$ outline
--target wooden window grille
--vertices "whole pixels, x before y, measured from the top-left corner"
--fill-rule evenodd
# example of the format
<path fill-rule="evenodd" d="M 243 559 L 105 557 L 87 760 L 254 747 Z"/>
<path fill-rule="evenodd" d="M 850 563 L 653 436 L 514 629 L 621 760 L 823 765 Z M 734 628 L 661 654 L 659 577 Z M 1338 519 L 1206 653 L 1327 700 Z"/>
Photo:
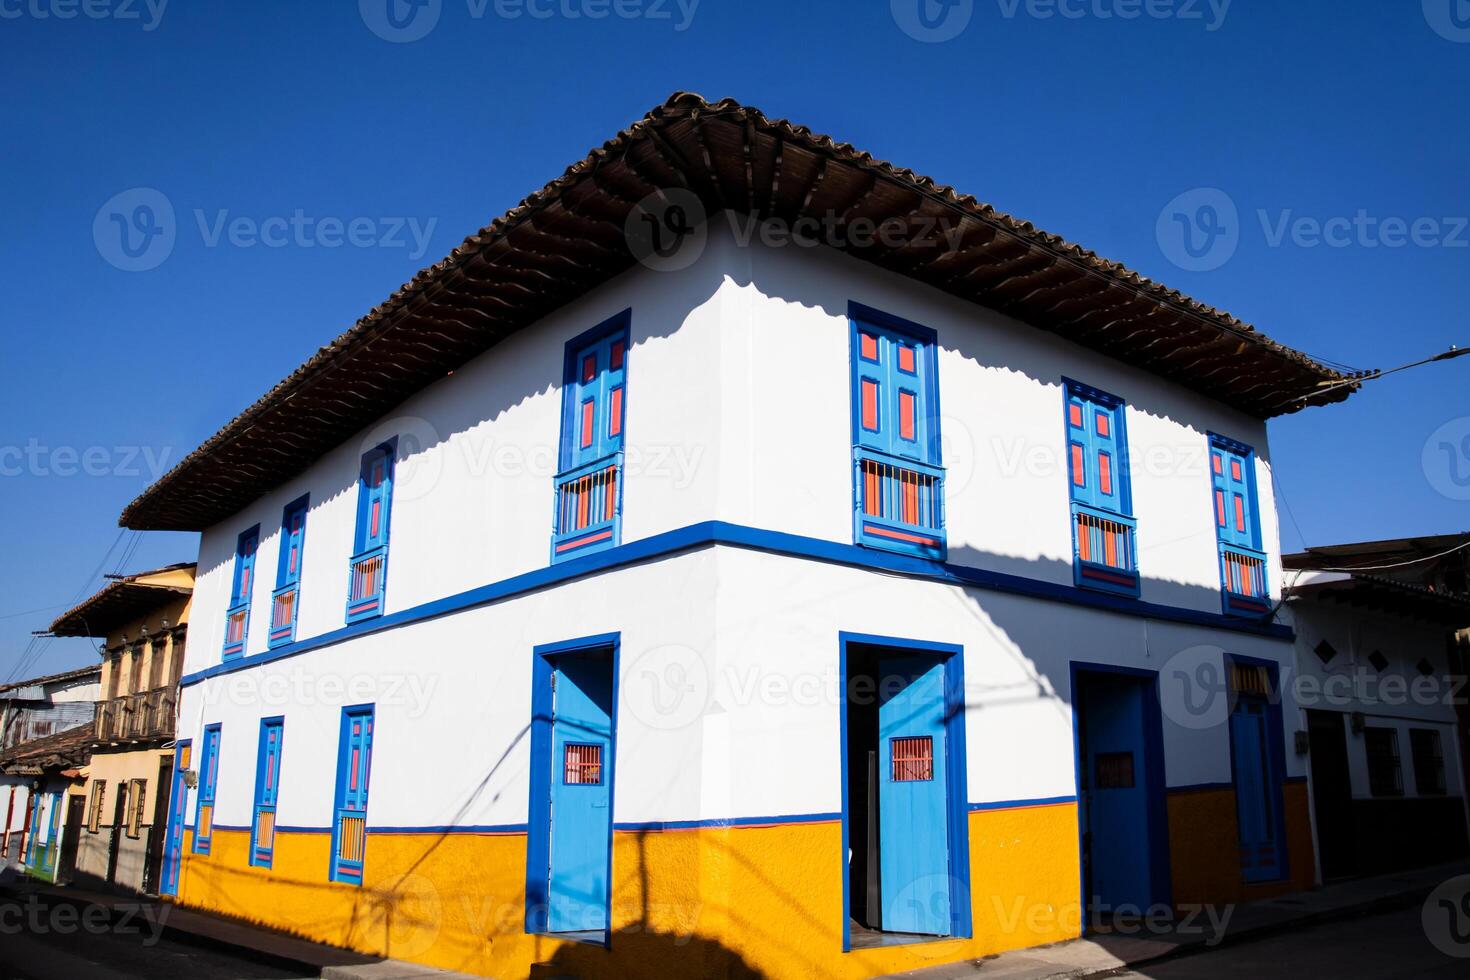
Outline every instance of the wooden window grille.
<path fill-rule="evenodd" d="M 892 782 L 918 781 L 929 781 L 933 779 L 933 736 L 894 737 L 891 741 L 892 753 Z"/>

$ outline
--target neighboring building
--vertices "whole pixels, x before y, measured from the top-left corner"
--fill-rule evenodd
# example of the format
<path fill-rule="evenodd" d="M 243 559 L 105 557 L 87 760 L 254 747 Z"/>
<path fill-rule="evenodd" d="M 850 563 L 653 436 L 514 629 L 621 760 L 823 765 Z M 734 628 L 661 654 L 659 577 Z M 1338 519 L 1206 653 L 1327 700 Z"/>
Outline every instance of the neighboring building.
<path fill-rule="evenodd" d="M 191 641 L 180 692 L 179 767 L 162 887 L 180 900 L 374 953 L 485 974 L 871 976 L 1076 936 L 1084 913 L 1272 896 L 1312 884 L 1312 849 L 1298 711 L 1271 698 L 1293 659 L 1292 631 L 1272 620 L 1282 580 L 1266 418 L 1347 397 L 1355 383 L 1213 310 L 928 180 L 748 107 L 679 94 L 415 279 L 196 450 L 123 512 L 125 527 L 202 531 Z M 730 228 L 739 211 L 766 221 L 897 222 L 907 240 L 806 249 Z M 714 215 L 675 252 L 636 263 L 623 232 L 697 224 L 699 207 Z M 1191 672 L 1228 678 L 1230 692 L 1198 715 Z M 680 213 L 632 208 L 658 188 L 671 188 Z"/>
<path fill-rule="evenodd" d="M 64 733 L 73 734 L 77 728 L 90 723 L 99 689 L 100 667 L 89 667 L 16 682 L 0 686 L 0 759 L 22 745 Z M 32 808 L 32 792 L 35 774 L 23 773 L 12 775 L 0 765 L 0 807 L 6 815 L 0 827 L 0 866 L 18 866 L 22 863 Z"/>
<path fill-rule="evenodd" d="M 1289 613 L 1297 631 L 1297 701 L 1304 713 L 1318 862 L 1322 879 L 1386 872 L 1470 856 L 1470 815 L 1466 801 L 1466 761 L 1470 754 L 1464 714 L 1468 696 L 1463 637 L 1470 626 L 1470 594 L 1465 570 L 1470 562 L 1470 534 L 1459 534 L 1320 547 L 1286 557 Z"/>
<path fill-rule="evenodd" d="M 101 698 L 96 702 L 91 760 L 87 770 L 85 827 L 80 833 L 76 868 L 78 881 L 112 885 L 136 891 L 155 892 L 162 856 L 172 770 L 178 683 L 183 664 L 195 565 L 188 563 L 113 578 L 107 586 L 51 623 L 51 633 L 58 636 L 87 636 L 102 640 Z"/>
<path fill-rule="evenodd" d="M 100 669 L 97 665 L 13 683 L 0 686 L 0 750 L 28 741 L 65 731 L 90 721 L 100 689 Z"/>
<path fill-rule="evenodd" d="M 19 863 L 31 875 L 45 881 L 67 881 L 74 866 L 80 826 L 83 779 L 81 773 L 90 752 L 90 727 L 82 726 L 10 747 L 0 753 L 0 774 L 7 797 L 6 810 L 14 816 L 24 814 L 20 829 L 7 834 L 7 856 L 13 846 Z"/>

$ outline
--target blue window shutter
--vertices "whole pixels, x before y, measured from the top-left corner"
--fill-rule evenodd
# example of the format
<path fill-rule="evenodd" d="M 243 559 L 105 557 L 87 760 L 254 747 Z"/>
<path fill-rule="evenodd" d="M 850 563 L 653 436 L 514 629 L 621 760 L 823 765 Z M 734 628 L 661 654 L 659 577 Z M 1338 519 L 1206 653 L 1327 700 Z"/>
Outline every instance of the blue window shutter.
<path fill-rule="evenodd" d="M 213 723 L 205 728 L 197 778 L 198 786 L 196 805 L 194 849 L 195 853 L 208 854 L 211 847 L 218 773 L 221 726 Z"/>
<path fill-rule="evenodd" d="M 854 539 L 858 544 L 932 558 L 945 558 L 947 550 L 944 526 L 944 487 L 939 426 L 939 397 L 937 371 L 937 338 L 932 330 L 855 303 L 850 304 L 851 417 L 854 460 Z"/>
<path fill-rule="evenodd" d="M 232 606 L 248 602 L 253 585 L 255 558 L 258 549 L 259 529 L 258 525 L 239 535 L 237 546 L 231 601 Z"/>
<path fill-rule="evenodd" d="M 360 553 L 386 545 L 389 537 L 393 467 L 394 461 L 392 448 L 384 445 L 364 455 L 361 467 L 356 549 Z"/>
<path fill-rule="evenodd" d="M 1091 507 L 1128 517 L 1131 509 L 1131 488 L 1124 433 L 1124 408 L 1122 403 L 1100 393 L 1091 393 L 1070 382 L 1067 391 L 1067 417 L 1068 471 L 1073 500 Z"/>
<path fill-rule="evenodd" d="M 1261 550 L 1263 541 L 1260 524 L 1259 504 L 1255 474 L 1255 453 L 1249 446 L 1213 433 L 1209 438 L 1210 508 L 1219 544 L 1223 603 L 1226 614 L 1262 616 L 1271 612 L 1265 557 Z"/>
<path fill-rule="evenodd" d="M 273 860 L 277 803 L 281 778 L 281 762 L 283 746 L 283 719 L 262 719 L 257 760 L 255 803 L 252 825 L 252 838 L 250 862 L 253 866 L 270 867 Z"/>
<path fill-rule="evenodd" d="M 626 410 L 628 393 L 629 311 L 624 311 L 569 342 L 566 347 L 559 466 L 554 485 L 555 494 L 552 557 L 553 561 L 576 557 L 617 546 L 620 538 Z"/>
<path fill-rule="evenodd" d="M 277 576 L 277 589 L 300 582 L 302 562 L 304 557 L 304 541 L 307 512 L 307 501 L 303 499 L 287 506 L 283 516 Z"/>
<path fill-rule="evenodd" d="M 336 778 L 330 878 L 361 885 L 364 866 L 367 834 L 366 817 L 370 781 L 375 711 L 372 705 L 343 708 Z"/>
<path fill-rule="evenodd" d="M 853 383 L 852 387 L 854 444 L 879 452 L 934 465 L 941 463 L 937 426 L 937 389 L 932 341 L 917 338 L 862 317 L 854 317 L 852 343 Z"/>

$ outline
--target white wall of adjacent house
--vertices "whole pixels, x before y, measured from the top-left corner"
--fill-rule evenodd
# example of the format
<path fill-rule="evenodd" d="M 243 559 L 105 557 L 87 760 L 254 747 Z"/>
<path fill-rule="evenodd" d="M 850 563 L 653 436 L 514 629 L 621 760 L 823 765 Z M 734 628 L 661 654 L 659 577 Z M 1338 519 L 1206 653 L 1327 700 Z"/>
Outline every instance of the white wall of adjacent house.
<path fill-rule="evenodd" d="M 1403 797 L 1432 796 L 1416 785 L 1410 731 L 1423 728 L 1439 733 L 1444 762 L 1445 796 L 1460 796 L 1464 794 L 1456 731 L 1455 701 L 1470 695 L 1451 674 L 1445 629 L 1419 621 L 1347 606 L 1304 599 L 1291 601 L 1286 607 L 1297 634 L 1295 645 L 1296 701 L 1301 708 L 1343 713 L 1353 798 L 1371 799 L 1368 754 L 1363 733 L 1352 731 L 1351 714 L 1361 713 L 1364 727 L 1393 729 L 1397 734 Z M 1325 640 L 1336 653 L 1326 664 L 1316 651 Z M 1381 672 L 1371 661 L 1375 652 L 1381 652 L 1387 665 Z M 1300 578 L 1305 585 L 1323 574 L 1308 572 Z M 1426 674 L 1418 668 L 1422 660 L 1431 670 Z"/>
<path fill-rule="evenodd" d="M 717 216 L 700 257 L 679 272 L 637 268 L 507 340 L 419 393 L 299 474 L 203 534 L 186 674 L 219 662 L 237 535 L 257 522 L 261 528 L 246 653 L 265 651 L 283 506 L 310 494 L 297 637 L 313 637 L 343 626 L 361 455 L 388 437 L 399 437 L 385 606 L 389 614 L 548 565 L 565 343 L 623 309 L 632 309 L 622 538 L 625 543 L 711 518 L 850 544 L 853 534 L 848 302 L 859 301 L 937 330 L 949 545 L 953 561 L 1069 586 L 1072 562 L 1061 379 L 1071 377 L 1125 398 L 1143 600 L 1208 612 L 1219 612 L 1219 567 L 1207 470 L 1206 432 L 1219 432 L 1256 447 L 1263 537 L 1273 593 L 1280 583 L 1278 534 L 1264 424 L 1176 384 L 832 250 L 739 243 Z"/>

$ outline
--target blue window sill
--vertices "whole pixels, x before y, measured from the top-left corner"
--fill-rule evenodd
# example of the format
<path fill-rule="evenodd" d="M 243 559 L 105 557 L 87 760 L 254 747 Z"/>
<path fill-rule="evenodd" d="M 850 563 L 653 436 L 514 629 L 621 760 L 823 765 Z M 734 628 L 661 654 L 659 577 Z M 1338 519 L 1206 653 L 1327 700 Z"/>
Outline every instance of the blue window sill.
<path fill-rule="evenodd" d="M 350 624 L 381 616 L 383 612 L 386 582 L 387 545 L 382 545 L 356 555 L 351 560 L 349 566 L 349 596 L 346 609 L 345 622 Z M 374 559 L 382 560 L 376 575 L 375 588 L 365 592 L 357 598 L 353 597 L 359 567 Z"/>
<path fill-rule="evenodd" d="M 278 589 L 272 594 L 272 624 L 275 619 L 275 608 L 283 596 L 293 594 L 292 611 L 290 621 L 279 627 L 273 625 L 268 635 L 268 648 L 274 648 L 293 642 L 295 638 L 295 627 L 299 612 L 299 585 L 294 583 Z"/>
<path fill-rule="evenodd" d="M 943 508 L 944 468 L 860 447 L 854 447 L 854 543 L 861 546 L 939 560 L 948 558 Z M 904 516 L 915 516 L 915 521 L 905 521 Z"/>
<path fill-rule="evenodd" d="M 1073 501 L 1071 519 L 1074 547 L 1074 583 L 1077 587 L 1137 598 L 1141 592 L 1141 581 L 1136 562 L 1136 519 L 1120 514 L 1101 510 Z M 1105 555 L 1110 536 L 1114 544 L 1115 563 L 1092 560 L 1094 555 Z M 1084 549 L 1082 534 L 1085 526 L 1091 529 Z M 1111 529 L 1106 531 L 1097 525 L 1106 525 Z"/>

